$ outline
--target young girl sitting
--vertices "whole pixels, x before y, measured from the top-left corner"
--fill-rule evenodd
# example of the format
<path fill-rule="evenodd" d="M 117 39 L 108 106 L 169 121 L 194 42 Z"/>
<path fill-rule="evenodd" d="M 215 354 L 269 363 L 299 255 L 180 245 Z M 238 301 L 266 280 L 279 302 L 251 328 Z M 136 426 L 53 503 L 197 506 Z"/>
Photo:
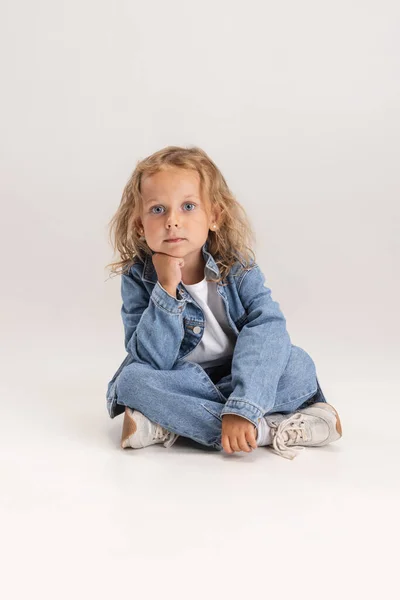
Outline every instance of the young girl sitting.
<path fill-rule="evenodd" d="M 340 419 L 334 407 L 326 402 L 318 381 L 314 362 L 306 351 L 292 344 L 286 328 L 286 320 L 277 301 L 273 300 L 251 246 L 253 233 L 244 209 L 234 197 L 218 168 L 202 149 L 169 146 L 138 162 L 126 186 L 118 209 L 109 224 L 121 260 L 110 265 L 113 272 L 121 275 L 122 317 L 124 328 L 126 357 L 108 384 L 106 398 L 110 418 L 124 413 L 121 448 L 139 448 L 158 443 L 170 448 L 180 435 L 229 454 L 242 451 L 250 452 L 260 446 L 266 446 L 279 455 L 292 460 L 304 446 L 322 446 L 339 439 L 342 434 Z"/>

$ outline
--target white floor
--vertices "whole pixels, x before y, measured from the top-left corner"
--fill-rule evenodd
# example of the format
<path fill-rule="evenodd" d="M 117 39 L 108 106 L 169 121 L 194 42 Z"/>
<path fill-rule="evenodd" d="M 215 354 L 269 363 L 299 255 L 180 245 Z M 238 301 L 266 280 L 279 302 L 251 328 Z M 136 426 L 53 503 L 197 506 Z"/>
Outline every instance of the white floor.
<path fill-rule="evenodd" d="M 58 381 L 35 386 L 29 395 L 20 392 L 28 387 L 22 370 L 12 389 L 4 389 L 1 425 L 1 585 L 3 598 L 138 598 L 250 598 L 318 598 L 396 596 L 399 553 L 399 454 L 398 427 L 400 413 L 394 388 L 377 383 L 335 383 L 334 394 L 343 427 L 343 439 L 328 447 L 307 449 L 291 462 L 262 447 L 250 455 L 242 453 L 232 455 L 204 450 L 179 439 L 170 450 L 159 445 L 140 450 L 122 450 L 119 446 L 122 417 L 110 420 L 105 408 L 103 381 L 59 385 Z M 391 400 L 391 411 L 382 409 Z"/>

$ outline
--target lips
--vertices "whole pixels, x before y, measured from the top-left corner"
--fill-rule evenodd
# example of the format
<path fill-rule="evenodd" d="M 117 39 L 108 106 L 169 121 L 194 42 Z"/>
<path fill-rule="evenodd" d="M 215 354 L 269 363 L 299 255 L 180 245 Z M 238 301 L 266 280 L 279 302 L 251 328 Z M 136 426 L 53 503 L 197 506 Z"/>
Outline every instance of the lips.
<path fill-rule="evenodd" d="M 178 241 L 182 241 L 186 238 L 168 238 L 164 241 L 171 242 Z"/>

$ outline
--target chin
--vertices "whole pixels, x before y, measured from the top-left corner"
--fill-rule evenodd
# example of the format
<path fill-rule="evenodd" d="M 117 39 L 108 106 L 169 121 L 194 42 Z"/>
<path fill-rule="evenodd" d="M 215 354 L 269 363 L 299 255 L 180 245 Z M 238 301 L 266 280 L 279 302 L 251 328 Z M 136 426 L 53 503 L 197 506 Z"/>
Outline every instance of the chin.
<path fill-rule="evenodd" d="M 164 247 L 163 251 L 168 253 L 171 254 L 175 254 L 184 255 L 188 253 L 188 251 L 186 248 L 180 247 L 176 247 L 173 245 L 168 245 L 167 243 L 166 247 Z"/>

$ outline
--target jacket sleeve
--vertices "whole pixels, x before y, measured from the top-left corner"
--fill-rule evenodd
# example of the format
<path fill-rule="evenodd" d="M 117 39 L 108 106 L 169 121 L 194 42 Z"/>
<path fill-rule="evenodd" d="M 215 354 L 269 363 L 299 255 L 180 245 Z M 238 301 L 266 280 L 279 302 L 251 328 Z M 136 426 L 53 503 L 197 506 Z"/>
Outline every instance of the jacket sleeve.
<path fill-rule="evenodd" d="M 270 290 L 265 283 L 265 278 L 259 266 L 257 265 L 245 273 L 239 285 L 238 293 L 248 317 L 236 340 L 232 360 L 231 373 L 232 391 L 221 413 L 221 417 L 225 414 L 236 414 L 250 420 L 256 427 L 261 417 L 273 407 L 275 400 L 278 383 L 286 367 L 290 356 L 292 344 L 286 328 L 286 320 L 277 302 L 272 299 Z"/>
<path fill-rule="evenodd" d="M 171 296 L 157 281 L 150 295 L 144 286 L 139 275 L 135 270 L 131 269 L 128 273 L 121 274 L 121 292 L 122 300 L 121 315 L 125 332 L 125 350 L 132 355 L 134 362 L 148 363 L 156 369 L 163 370 L 170 370 L 175 363 L 184 334 L 183 319 L 182 315 L 186 301 Z"/>

